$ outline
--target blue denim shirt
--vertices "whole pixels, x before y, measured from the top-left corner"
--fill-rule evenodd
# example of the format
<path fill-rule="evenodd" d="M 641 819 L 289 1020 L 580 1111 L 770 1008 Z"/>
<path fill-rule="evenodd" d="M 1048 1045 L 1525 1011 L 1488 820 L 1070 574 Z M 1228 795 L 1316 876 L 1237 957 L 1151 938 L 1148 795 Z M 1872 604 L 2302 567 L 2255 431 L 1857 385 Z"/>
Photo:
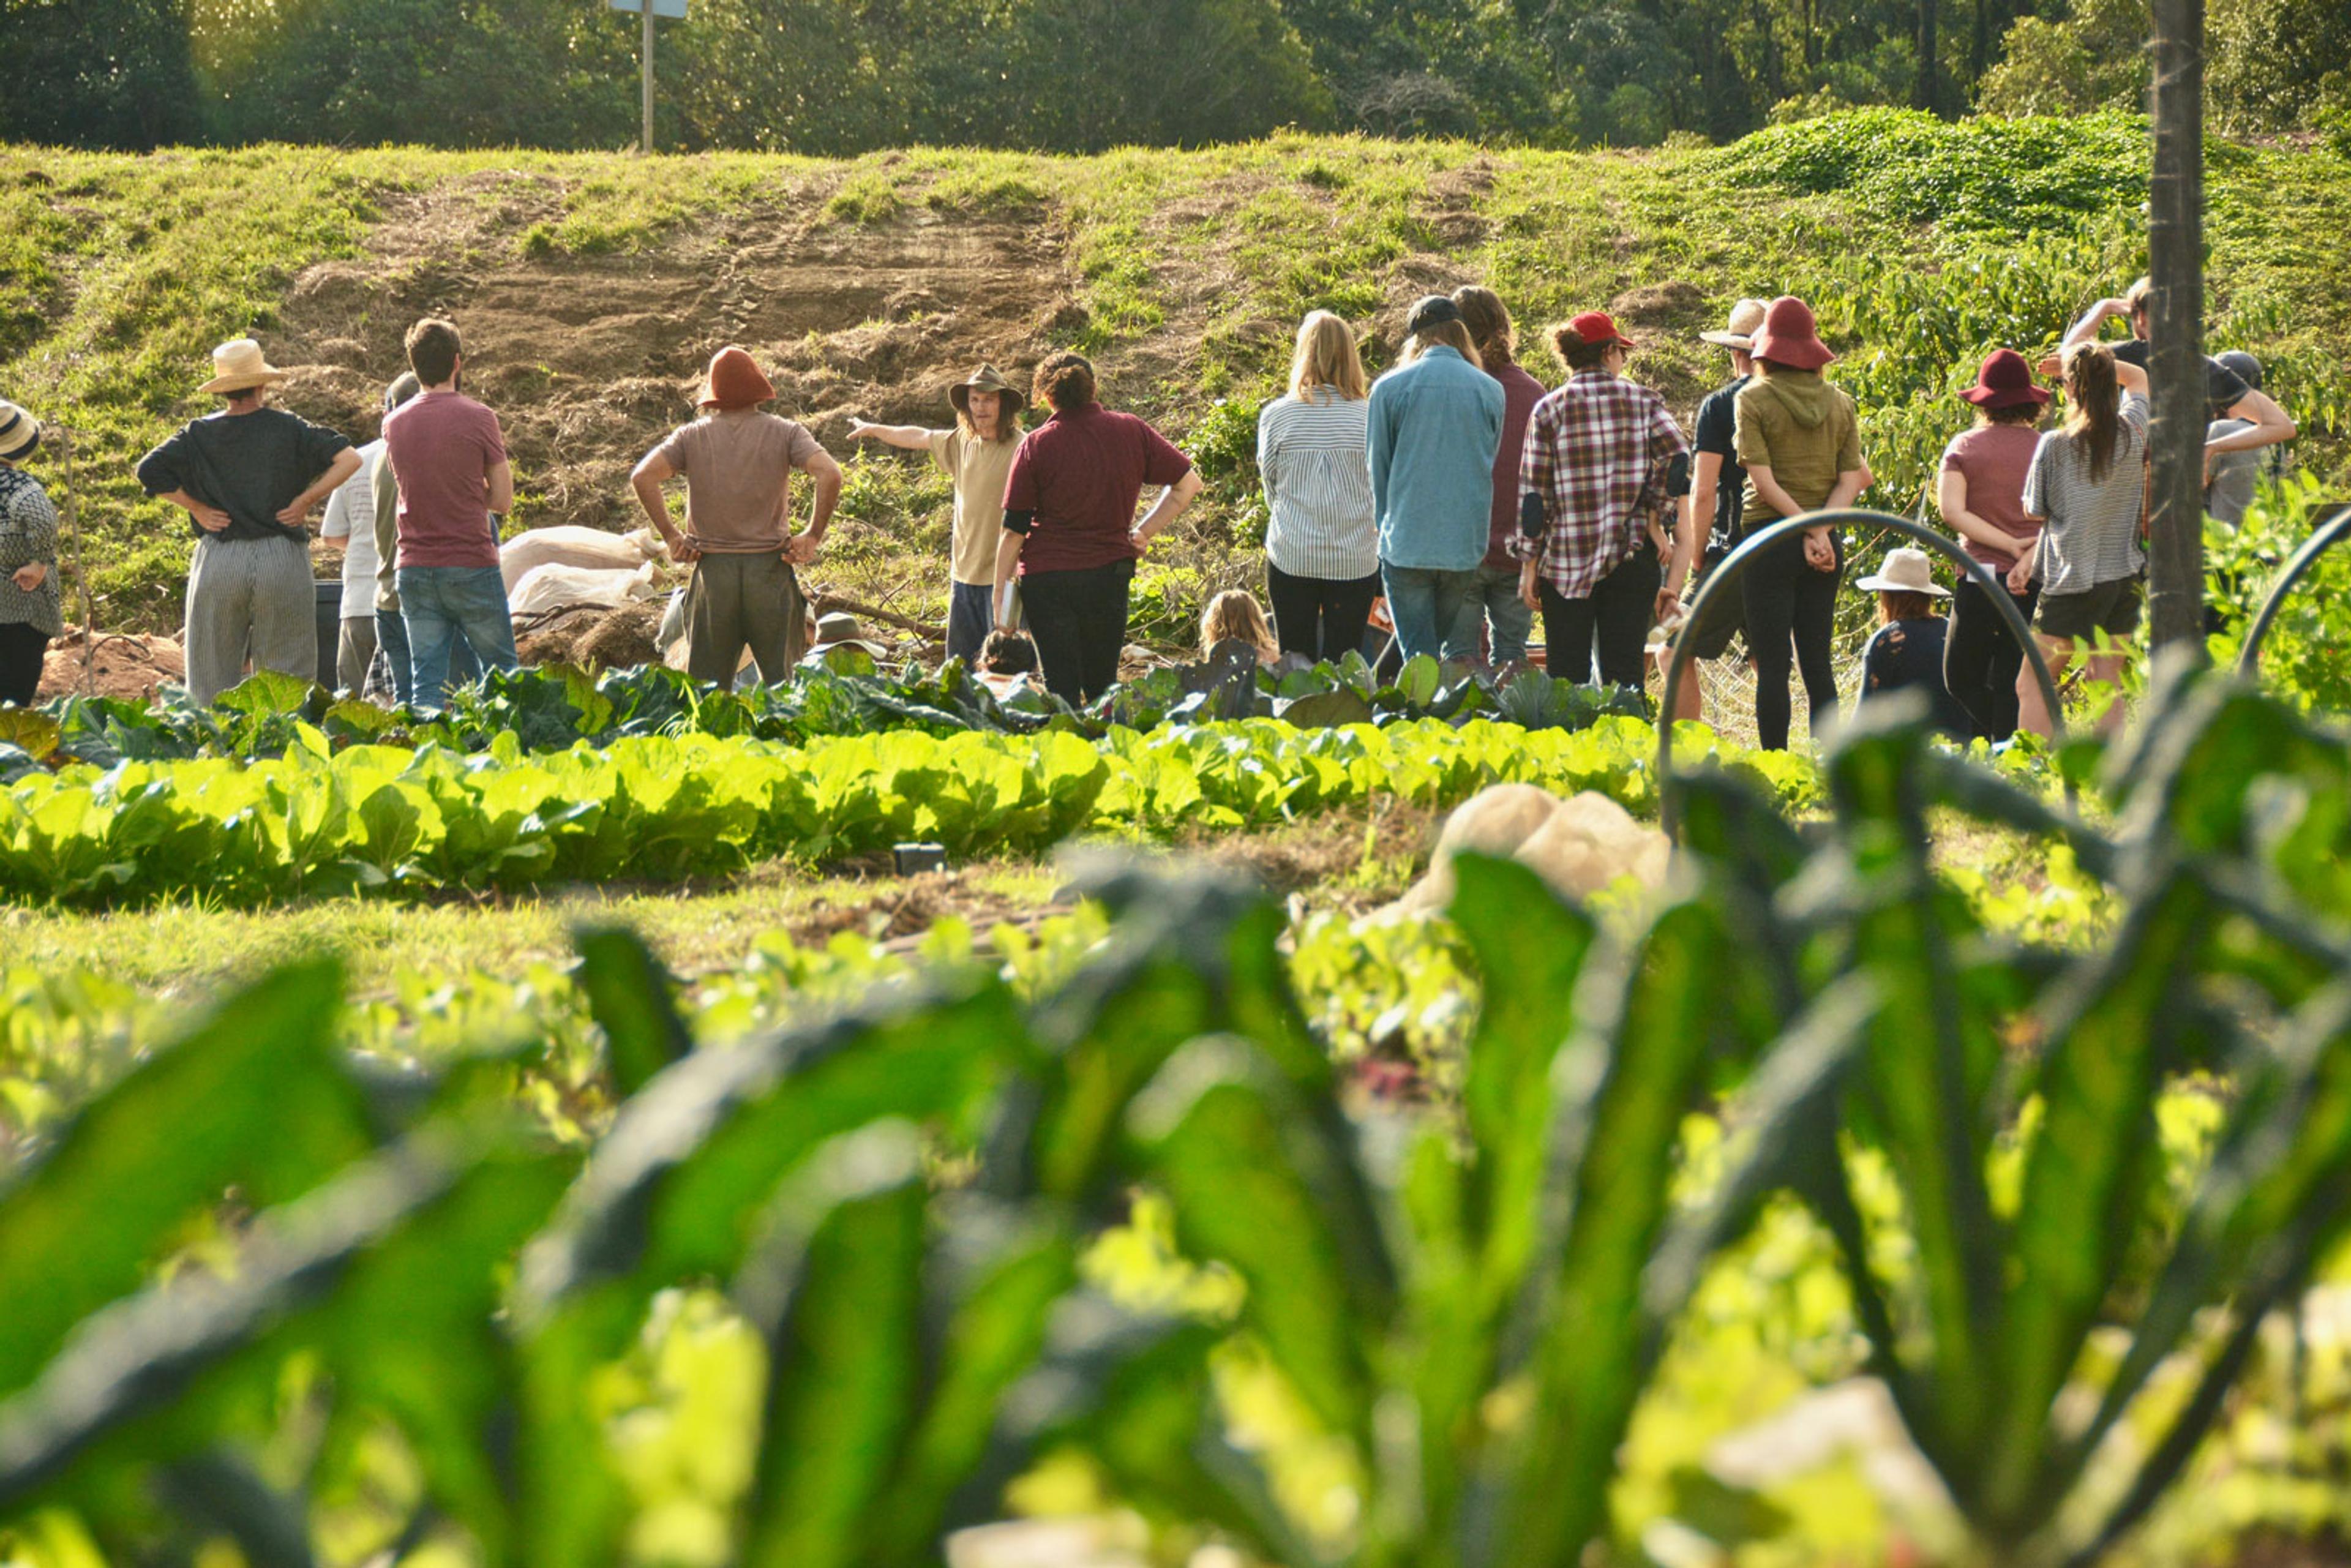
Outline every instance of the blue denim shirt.
<path fill-rule="evenodd" d="M 1504 417 L 1505 395 L 1501 385 L 1449 347 L 1437 344 L 1414 361 L 1384 374 L 1372 388 L 1367 437 L 1382 562 L 1402 568 L 1465 571 L 1478 567 L 1487 552 L 1495 461 Z"/>

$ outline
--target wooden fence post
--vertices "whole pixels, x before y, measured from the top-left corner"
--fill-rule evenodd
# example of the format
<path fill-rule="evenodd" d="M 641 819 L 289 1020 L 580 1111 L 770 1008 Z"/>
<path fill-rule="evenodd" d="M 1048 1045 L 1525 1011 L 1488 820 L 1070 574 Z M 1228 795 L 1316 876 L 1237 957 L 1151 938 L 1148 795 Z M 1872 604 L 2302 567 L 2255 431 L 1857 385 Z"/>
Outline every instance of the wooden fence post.
<path fill-rule="evenodd" d="M 2152 410 L 2149 560 L 2149 621 L 2153 648 L 2203 647 L 2203 450 L 2207 427 L 2207 385 L 2202 356 L 2203 60 L 2204 0 L 2153 0 L 2153 152 L 2149 233 Z"/>

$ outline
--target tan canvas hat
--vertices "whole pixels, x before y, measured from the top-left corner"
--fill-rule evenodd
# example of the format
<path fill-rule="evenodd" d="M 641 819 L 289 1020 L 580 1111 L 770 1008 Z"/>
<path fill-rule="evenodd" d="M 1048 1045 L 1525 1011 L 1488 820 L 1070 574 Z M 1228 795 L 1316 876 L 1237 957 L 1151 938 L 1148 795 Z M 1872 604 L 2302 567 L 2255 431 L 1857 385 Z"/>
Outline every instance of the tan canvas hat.
<path fill-rule="evenodd" d="M 839 647 L 855 647 L 862 650 L 877 659 L 888 658 L 891 652 L 889 646 L 865 637 L 861 624 L 854 616 L 844 612 L 831 612 L 820 617 L 816 625 L 816 642 L 809 648 L 807 657 L 816 657 Z"/>
<path fill-rule="evenodd" d="M 1928 556 L 1921 549 L 1904 547 L 1890 550 L 1886 557 L 1878 573 L 1859 580 L 1856 586 L 1869 591 L 1917 592 L 1935 597 L 1950 597 L 1950 591 L 1934 582 Z"/>
<path fill-rule="evenodd" d="M 15 461 L 30 453 L 38 443 L 42 430 L 41 424 L 31 413 L 12 402 L 0 399 L 0 461 Z"/>
<path fill-rule="evenodd" d="M 980 369 L 965 381 L 951 387 L 948 393 L 950 402 L 956 411 L 968 418 L 968 395 L 974 390 L 994 392 L 1003 399 L 999 418 L 1008 420 L 1025 406 L 1027 400 L 1023 393 L 1010 384 L 990 365 L 983 364 Z"/>
<path fill-rule="evenodd" d="M 1762 324 L 1769 307 L 1765 301 L 1754 298 L 1740 298 L 1729 313 L 1727 329 L 1699 333 L 1701 340 L 1719 346 L 1751 350 L 1753 334 Z"/>
<path fill-rule="evenodd" d="M 214 394 L 243 391 L 287 379 L 288 372 L 269 365 L 258 342 L 251 338 L 243 338 L 220 344 L 212 353 L 214 378 L 197 389 L 203 393 Z"/>

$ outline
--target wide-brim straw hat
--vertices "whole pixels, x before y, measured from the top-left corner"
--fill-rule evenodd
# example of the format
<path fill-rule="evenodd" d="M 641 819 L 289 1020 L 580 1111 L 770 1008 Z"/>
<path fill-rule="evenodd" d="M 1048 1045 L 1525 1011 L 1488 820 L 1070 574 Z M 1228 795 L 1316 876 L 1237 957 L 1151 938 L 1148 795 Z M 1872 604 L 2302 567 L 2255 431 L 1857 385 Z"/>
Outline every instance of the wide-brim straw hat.
<path fill-rule="evenodd" d="M 1006 401 L 998 419 L 1008 419 L 1026 407 L 1027 397 L 1004 379 L 991 365 L 984 364 L 967 380 L 949 388 L 948 398 L 956 412 L 968 418 L 968 396 L 974 390 L 994 392 Z"/>
<path fill-rule="evenodd" d="M 2053 394 L 2036 383 L 2031 364 L 2016 350 L 2000 349 L 1986 357 L 1980 368 L 1976 384 L 1959 393 L 1962 399 L 1980 408 L 1994 409 L 2029 404 L 2047 404 Z"/>
<path fill-rule="evenodd" d="M 245 391 L 286 380 L 290 373 L 269 364 L 258 341 L 250 338 L 244 338 L 219 344 L 212 352 L 214 377 L 198 389 L 201 393 L 215 394 Z"/>
<path fill-rule="evenodd" d="M 1698 334 L 1700 340 L 1710 344 L 1751 351 L 1754 334 L 1763 324 L 1768 308 L 1766 301 L 1749 298 L 1739 300 L 1730 310 L 1726 329 L 1704 331 Z"/>
<path fill-rule="evenodd" d="M 1750 350 L 1755 358 L 1800 370 L 1818 370 L 1838 358 L 1821 340 L 1814 314 L 1805 302 L 1795 296 L 1782 296 L 1768 306 L 1761 329 L 1754 335 Z"/>
<path fill-rule="evenodd" d="M 37 445 L 42 431 L 42 423 L 28 412 L 11 402 L 0 399 L 0 461 L 13 461 L 29 453 Z"/>
<path fill-rule="evenodd" d="M 1923 550 L 1904 547 L 1889 550 L 1877 573 L 1859 580 L 1857 587 L 1872 591 L 1913 592 L 1945 598 L 1950 597 L 1950 591 L 1934 582 L 1930 560 Z"/>
<path fill-rule="evenodd" d="M 750 408 L 776 398 L 776 390 L 749 353 L 739 347 L 727 346 L 714 355 L 695 399 L 696 406 L 732 409 Z"/>

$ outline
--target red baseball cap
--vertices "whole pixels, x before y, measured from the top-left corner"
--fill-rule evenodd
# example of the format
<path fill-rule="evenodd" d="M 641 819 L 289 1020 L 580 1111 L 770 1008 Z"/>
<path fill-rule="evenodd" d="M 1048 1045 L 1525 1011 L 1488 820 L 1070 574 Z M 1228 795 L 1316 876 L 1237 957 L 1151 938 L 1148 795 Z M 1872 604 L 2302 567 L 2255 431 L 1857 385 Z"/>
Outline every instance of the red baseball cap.
<path fill-rule="evenodd" d="M 1629 350 L 1635 346 L 1632 340 L 1623 334 L 1607 312 L 1591 311 L 1575 315 L 1569 323 L 1571 329 L 1586 346 L 1593 346 L 1613 342 L 1620 343 Z"/>

